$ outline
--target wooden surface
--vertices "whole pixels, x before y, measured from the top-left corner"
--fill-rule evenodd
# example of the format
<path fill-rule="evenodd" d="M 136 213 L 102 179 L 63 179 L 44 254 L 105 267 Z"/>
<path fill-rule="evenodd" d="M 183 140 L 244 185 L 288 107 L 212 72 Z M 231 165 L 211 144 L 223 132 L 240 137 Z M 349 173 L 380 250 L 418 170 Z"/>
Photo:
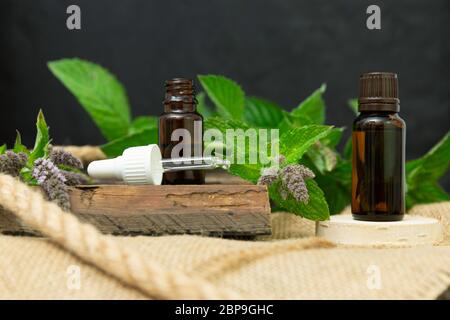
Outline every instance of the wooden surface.
<path fill-rule="evenodd" d="M 215 185 L 141 186 L 102 185 L 71 188 L 71 197 L 72 211 L 85 220 L 95 224 L 102 232 L 116 234 L 149 234 L 153 235 L 172 234 L 197 234 L 221 236 L 252 236 L 270 233 L 269 215 L 270 209 L 266 188 L 261 186 L 245 185 Z"/>
<path fill-rule="evenodd" d="M 216 184 L 196 185 L 169 185 L 159 186 L 143 185 L 139 186 L 109 185 L 82 186 L 70 188 L 71 211 L 83 221 L 91 223 L 104 233 L 118 235 L 153 235 L 176 234 L 193 234 L 213 236 L 234 237 L 251 237 L 270 234 L 270 205 L 266 187 L 252 185 L 221 172 L 217 172 L 207 178 L 207 182 Z M 2 211 L 0 215 L 0 232 L 4 234 L 27 235 L 38 235 L 35 231 L 22 224 L 10 213 Z"/>
<path fill-rule="evenodd" d="M 430 245 L 438 243 L 443 239 L 442 227 L 438 220 L 426 217 L 406 215 L 402 221 L 388 222 L 382 222 L 360 221 L 354 220 L 351 215 L 336 215 L 330 217 L 330 220 L 318 222 L 316 224 L 316 234 L 332 242 L 339 244 L 366 246 L 407 246 Z"/>

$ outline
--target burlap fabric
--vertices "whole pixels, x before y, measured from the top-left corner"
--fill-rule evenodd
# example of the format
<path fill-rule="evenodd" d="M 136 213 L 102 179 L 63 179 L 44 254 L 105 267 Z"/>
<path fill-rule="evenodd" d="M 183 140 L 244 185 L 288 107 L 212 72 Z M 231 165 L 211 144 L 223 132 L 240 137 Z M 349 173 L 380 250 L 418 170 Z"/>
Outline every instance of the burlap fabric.
<path fill-rule="evenodd" d="M 450 285 L 450 273 L 449 218 L 450 202 L 416 207 L 412 212 L 440 218 L 446 225 L 446 239 L 443 245 L 431 247 L 407 248 L 346 248 L 342 247 L 298 249 L 289 247 L 297 236 L 308 240 L 313 237 L 314 223 L 286 213 L 273 213 L 273 237 L 262 241 L 242 241 L 186 236 L 140 237 L 115 237 L 117 241 L 126 247 L 137 250 L 143 258 L 159 263 L 165 268 L 197 275 L 209 281 L 214 285 L 239 292 L 244 297 L 278 299 L 434 299 Z M 153 298 L 147 294 L 110 276 L 102 270 L 84 262 L 46 239 L 6 236 L 0 236 L 0 299 L 136 299 Z M 370 286 L 372 272 L 379 268 L 381 285 Z M 79 287 L 73 284 L 73 270 L 80 270 Z M 274 248 L 274 242 L 279 246 Z"/>

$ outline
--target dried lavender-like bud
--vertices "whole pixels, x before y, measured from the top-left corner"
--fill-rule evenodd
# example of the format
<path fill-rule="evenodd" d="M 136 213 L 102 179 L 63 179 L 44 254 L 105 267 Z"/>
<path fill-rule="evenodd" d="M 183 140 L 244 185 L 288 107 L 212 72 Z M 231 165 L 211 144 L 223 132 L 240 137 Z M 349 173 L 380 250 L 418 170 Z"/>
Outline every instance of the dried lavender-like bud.
<path fill-rule="evenodd" d="M 53 162 L 56 165 L 63 165 L 68 166 L 79 169 L 83 169 L 83 165 L 79 159 L 75 157 L 70 153 L 60 149 L 51 148 L 49 156 L 49 160 Z"/>
<path fill-rule="evenodd" d="M 305 179 L 312 178 L 316 177 L 315 176 L 314 172 L 305 166 L 304 165 L 296 164 L 292 164 L 294 165 L 289 165 L 285 167 L 281 170 L 281 174 L 291 174 L 295 176 L 304 178 Z"/>
<path fill-rule="evenodd" d="M 268 186 L 272 184 L 277 178 L 277 176 L 260 176 L 260 177 L 257 182 L 258 185 L 264 185 Z"/>
<path fill-rule="evenodd" d="M 64 182 L 63 182 L 55 175 L 53 175 L 45 180 L 45 181 L 41 186 L 47 195 L 50 200 L 54 202 L 64 210 L 69 212 L 70 208 L 70 202 L 69 195 L 67 187 Z"/>
<path fill-rule="evenodd" d="M 303 201 L 305 204 L 309 202 L 309 194 L 306 186 L 305 179 L 314 178 L 315 176 L 313 172 L 308 168 L 302 165 L 294 164 L 296 165 L 289 165 L 282 169 L 280 174 L 282 183 L 282 189 L 286 192 L 281 192 L 281 196 L 286 199 L 289 193 L 298 201 Z"/>
<path fill-rule="evenodd" d="M 84 174 L 66 171 L 65 170 L 61 170 L 61 172 L 64 176 L 66 180 L 66 185 L 71 186 L 79 185 L 83 184 L 87 184 L 89 181 L 89 179 Z"/>
<path fill-rule="evenodd" d="M 273 183 L 278 177 L 278 173 L 279 169 L 276 167 L 270 167 L 268 168 L 264 168 L 260 177 L 258 180 L 257 184 L 260 185 L 267 185 L 267 186 Z"/>
<path fill-rule="evenodd" d="M 26 154 L 22 152 L 18 153 L 14 153 L 13 151 L 6 151 L 6 153 L 2 155 L 0 155 L 0 172 L 16 177 L 19 176 L 20 171 L 26 164 L 28 160 L 28 156 Z"/>
<path fill-rule="evenodd" d="M 66 179 L 65 177 L 52 161 L 42 158 L 35 161 L 33 170 L 32 171 L 32 175 L 37 181 L 37 182 L 42 188 L 46 194 L 49 200 L 56 202 L 62 209 L 66 210 L 70 210 L 70 204 L 68 191 L 67 187 L 65 183 Z"/>
<path fill-rule="evenodd" d="M 39 185 L 43 184 L 46 180 L 53 176 L 55 176 L 64 183 L 66 180 L 64 176 L 62 175 L 60 171 L 53 162 L 47 159 L 40 158 L 34 162 L 34 166 L 32 171 L 32 175 L 37 181 Z"/>

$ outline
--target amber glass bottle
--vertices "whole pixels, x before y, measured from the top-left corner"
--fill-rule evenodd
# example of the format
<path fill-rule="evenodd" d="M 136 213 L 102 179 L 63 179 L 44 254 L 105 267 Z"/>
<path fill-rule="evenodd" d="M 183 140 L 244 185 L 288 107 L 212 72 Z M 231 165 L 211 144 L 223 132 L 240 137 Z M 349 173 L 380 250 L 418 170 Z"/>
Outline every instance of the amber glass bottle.
<path fill-rule="evenodd" d="M 397 221 L 403 218 L 405 207 L 404 195 L 405 191 L 405 123 L 398 115 L 399 110 L 398 87 L 397 75 L 393 73 L 376 73 L 364 73 L 360 78 L 359 115 L 353 123 L 352 144 L 352 211 L 354 219 L 369 221 Z"/>
<path fill-rule="evenodd" d="M 192 80 L 178 78 L 166 81 L 165 86 L 166 90 L 164 103 L 164 111 L 159 119 L 159 146 L 164 160 L 172 157 L 172 150 L 177 144 L 190 143 L 191 154 L 178 153 L 177 156 L 186 157 L 202 156 L 203 152 L 203 118 L 196 110 L 196 103 L 194 86 Z M 163 180 L 164 184 L 204 184 L 204 172 L 200 170 L 185 170 L 187 171 L 171 172 L 164 173 Z M 175 136 L 175 141 L 172 141 L 172 133 L 177 129 L 186 129 L 190 134 L 190 139 L 185 140 L 185 137 L 179 137 Z"/>

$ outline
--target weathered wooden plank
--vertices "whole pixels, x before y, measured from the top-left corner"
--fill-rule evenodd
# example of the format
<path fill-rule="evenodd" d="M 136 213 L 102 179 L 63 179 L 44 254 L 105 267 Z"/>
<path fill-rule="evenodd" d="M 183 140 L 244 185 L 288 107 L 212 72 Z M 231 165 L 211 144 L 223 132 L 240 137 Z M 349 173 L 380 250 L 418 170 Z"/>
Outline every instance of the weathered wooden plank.
<path fill-rule="evenodd" d="M 266 187 L 242 184 L 232 185 L 220 184 L 210 185 L 176 185 L 152 186 L 148 185 L 138 186 L 112 185 L 81 186 L 70 188 L 72 212 L 83 221 L 93 224 L 104 233 L 118 235 L 152 235 L 175 234 L 194 234 L 214 236 L 240 236 L 249 237 L 270 234 L 270 206 Z M 0 232 L 6 234 L 17 234 L 38 235 L 35 231 L 17 221 L 12 214 L 2 211 L 0 215 Z"/>
<path fill-rule="evenodd" d="M 154 235 L 169 234 L 194 234 L 224 236 L 254 236 L 270 233 L 270 206 L 266 188 L 261 186 L 247 185 L 207 185 L 147 186 L 100 185 L 96 186 L 83 186 L 70 189 L 72 211 L 83 220 L 93 223 L 104 233 L 133 235 L 144 234 Z"/>
<path fill-rule="evenodd" d="M 174 185 L 153 186 L 149 185 L 132 186 L 116 185 L 94 185 L 70 188 L 72 210 L 77 213 L 98 214 L 108 213 L 108 216 L 117 216 L 121 217 L 140 214 L 166 214 L 167 212 L 180 214 L 197 213 L 253 212 L 257 211 L 266 212 L 270 209 L 268 200 L 266 187 L 251 185 Z"/>
<path fill-rule="evenodd" d="M 7 235 L 30 236 L 40 236 L 39 232 L 36 231 L 26 225 L 19 220 L 11 213 L 0 206 L 0 233 Z"/>

